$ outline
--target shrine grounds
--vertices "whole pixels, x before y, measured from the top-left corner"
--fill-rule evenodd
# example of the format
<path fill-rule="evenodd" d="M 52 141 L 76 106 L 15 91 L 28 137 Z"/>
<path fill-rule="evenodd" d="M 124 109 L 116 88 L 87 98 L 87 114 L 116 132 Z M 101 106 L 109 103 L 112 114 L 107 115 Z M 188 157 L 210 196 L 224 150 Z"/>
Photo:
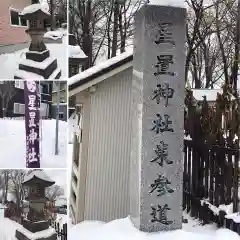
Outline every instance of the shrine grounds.
<path fill-rule="evenodd" d="M 17 120 L 7 119 L 0 119 L 0 168 L 25 168 L 26 163 L 26 159 L 25 132 L 25 124 L 24 119 Z M 66 160 L 67 148 L 67 123 L 59 120 L 59 155 L 55 155 L 55 128 L 56 120 L 52 119 L 53 120 L 41 120 L 41 125 L 40 134 L 41 138 L 40 147 L 40 156 L 41 168 L 66 168 L 67 164 Z"/>

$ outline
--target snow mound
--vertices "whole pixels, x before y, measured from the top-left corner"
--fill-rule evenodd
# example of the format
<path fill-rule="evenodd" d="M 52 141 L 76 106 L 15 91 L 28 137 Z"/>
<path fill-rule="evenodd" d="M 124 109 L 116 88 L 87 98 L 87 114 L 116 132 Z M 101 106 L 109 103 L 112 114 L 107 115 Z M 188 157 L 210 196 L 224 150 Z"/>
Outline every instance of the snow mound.
<path fill-rule="evenodd" d="M 49 31 L 44 34 L 44 38 L 47 38 L 55 40 L 59 39 L 63 39 L 62 38 L 64 35 L 64 33 L 60 31 Z"/>
<path fill-rule="evenodd" d="M 50 13 L 49 13 L 47 8 L 46 5 L 45 5 L 38 3 L 37 4 L 33 4 L 28 6 L 24 8 L 22 12 L 20 12 L 20 15 L 24 15 L 34 13 L 38 11 L 41 11 L 48 15 L 50 15 Z"/>
<path fill-rule="evenodd" d="M 72 58 L 79 58 L 83 59 L 87 58 L 87 57 L 83 51 L 80 47 L 81 46 L 75 45 L 77 46 L 69 45 L 68 48 L 69 57 Z"/>
<path fill-rule="evenodd" d="M 69 229 L 69 240 L 83 239 L 86 240 L 177 240 L 175 239 L 184 240 L 224 240 L 228 239 L 235 240 L 240 240 L 238 234 L 226 229 L 220 229 L 216 231 L 208 232 L 210 231 L 204 231 L 205 227 L 206 226 L 202 226 L 202 232 L 197 232 L 184 230 L 184 229 L 166 232 L 156 233 L 145 233 L 138 230 L 133 226 L 129 217 L 128 218 L 116 220 L 105 224 L 101 222 L 84 222 L 77 225 Z M 193 230 L 194 228 L 190 229 Z"/>

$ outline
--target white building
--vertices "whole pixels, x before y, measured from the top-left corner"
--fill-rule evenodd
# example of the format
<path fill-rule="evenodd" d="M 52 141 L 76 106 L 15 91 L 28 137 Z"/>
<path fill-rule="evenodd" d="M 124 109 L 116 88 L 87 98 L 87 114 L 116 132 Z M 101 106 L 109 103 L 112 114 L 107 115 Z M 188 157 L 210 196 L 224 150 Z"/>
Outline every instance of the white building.
<path fill-rule="evenodd" d="M 131 145 L 131 105 L 132 79 L 132 54 L 126 53 L 93 67 L 75 76 L 70 79 L 69 93 L 69 97 L 76 96 L 77 114 L 77 127 L 74 143 L 74 149 L 72 170 L 70 201 L 70 214 L 75 223 L 85 220 L 92 220 L 109 221 L 127 216 L 129 212 L 129 169 Z"/>

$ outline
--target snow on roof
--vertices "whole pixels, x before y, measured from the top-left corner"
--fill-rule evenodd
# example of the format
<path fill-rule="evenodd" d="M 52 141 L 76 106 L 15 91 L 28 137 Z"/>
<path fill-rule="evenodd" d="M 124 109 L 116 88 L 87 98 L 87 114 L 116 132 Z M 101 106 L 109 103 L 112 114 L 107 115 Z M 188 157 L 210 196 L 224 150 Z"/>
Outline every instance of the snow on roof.
<path fill-rule="evenodd" d="M 87 57 L 83 51 L 80 47 L 79 45 L 74 46 L 72 45 L 68 45 L 68 54 L 70 58 L 76 58 L 83 59 L 87 58 Z"/>
<path fill-rule="evenodd" d="M 206 96 L 207 101 L 216 101 L 217 97 L 217 93 L 223 94 L 223 90 L 221 89 L 191 89 L 193 93 L 193 97 L 198 101 L 203 101 L 203 96 Z M 232 101 L 234 98 L 234 96 L 232 96 Z"/>
<path fill-rule="evenodd" d="M 42 3 L 38 3 L 36 4 L 32 4 L 24 8 L 23 11 L 20 12 L 20 15 L 24 15 L 33 13 L 39 11 L 41 11 L 48 15 L 50 15 L 50 13 L 49 13 L 47 8 L 46 5 L 40 4 Z"/>
<path fill-rule="evenodd" d="M 29 174 L 24 177 L 24 179 L 23 183 L 27 182 L 33 178 L 35 177 L 40 179 L 54 184 L 55 182 L 48 177 L 45 172 L 39 169 L 40 170 L 35 170 L 33 171 Z"/>
<path fill-rule="evenodd" d="M 69 85 L 72 85 L 78 82 L 79 82 L 84 79 L 99 72 L 104 69 L 108 68 L 117 63 L 133 55 L 132 52 L 126 52 L 107 60 L 82 72 L 74 76 L 69 79 Z"/>
<path fill-rule="evenodd" d="M 159 0 L 150 0 L 149 5 L 157 5 L 168 6 L 177 7 L 186 8 L 187 6 L 185 0 L 164 0 L 166 1 L 162 0 L 161 1 Z"/>

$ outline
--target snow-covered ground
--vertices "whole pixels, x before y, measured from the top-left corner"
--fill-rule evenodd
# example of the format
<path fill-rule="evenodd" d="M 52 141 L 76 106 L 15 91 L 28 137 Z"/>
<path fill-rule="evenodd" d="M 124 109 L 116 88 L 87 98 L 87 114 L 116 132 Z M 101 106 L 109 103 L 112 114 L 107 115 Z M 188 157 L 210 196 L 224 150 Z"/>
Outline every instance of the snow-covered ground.
<path fill-rule="evenodd" d="M 25 144 L 25 124 L 24 120 L 10 120 L 0 119 L 0 168 L 25 168 L 25 153 L 26 149 Z M 56 120 L 41 120 L 42 130 L 40 134 L 42 135 L 41 148 L 41 168 L 67 168 L 67 123 L 60 120 L 59 129 L 59 155 L 55 155 L 55 128 Z"/>
<path fill-rule="evenodd" d="M 12 79 L 14 78 L 14 74 L 18 68 L 18 66 L 22 59 L 26 59 L 25 55 L 28 50 L 27 48 L 20 50 L 13 53 L 3 54 L 0 55 L 0 62 L 1 68 L 0 75 L 0 79 Z M 62 70 L 62 74 L 60 79 L 65 80 L 66 80 L 68 75 L 67 62 L 67 36 L 65 36 L 61 39 L 63 39 L 63 43 L 61 44 L 54 44 L 56 43 L 50 44 L 46 44 L 48 50 L 49 48 L 50 52 L 50 56 L 51 56 L 57 59 L 58 65 L 61 70 Z"/>
<path fill-rule="evenodd" d="M 132 224 L 128 216 L 128 218 L 116 220 L 106 224 L 101 222 L 89 221 L 84 222 L 74 226 L 71 228 L 69 230 L 68 240 L 84 239 L 85 240 L 177 240 L 175 239 L 184 240 L 236 240 L 240 240 L 240 237 L 235 233 L 227 229 L 217 229 L 214 224 L 204 226 L 200 225 L 198 221 L 188 218 L 188 223 L 183 225 L 183 229 L 179 230 L 159 233 L 146 233 L 138 231 Z"/>
<path fill-rule="evenodd" d="M 25 229 L 19 224 L 18 223 L 7 218 L 4 218 L 3 215 L 3 211 L 4 210 L 0 209 L 0 240 L 17 240 L 16 236 L 15 238 L 15 233 L 17 229 L 26 234 L 29 238 L 29 239 L 34 240 L 41 239 L 50 235 L 56 231 L 52 228 L 51 228 L 48 229 L 34 234 Z M 60 240 L 60 237 L 57 239 Z"/>

